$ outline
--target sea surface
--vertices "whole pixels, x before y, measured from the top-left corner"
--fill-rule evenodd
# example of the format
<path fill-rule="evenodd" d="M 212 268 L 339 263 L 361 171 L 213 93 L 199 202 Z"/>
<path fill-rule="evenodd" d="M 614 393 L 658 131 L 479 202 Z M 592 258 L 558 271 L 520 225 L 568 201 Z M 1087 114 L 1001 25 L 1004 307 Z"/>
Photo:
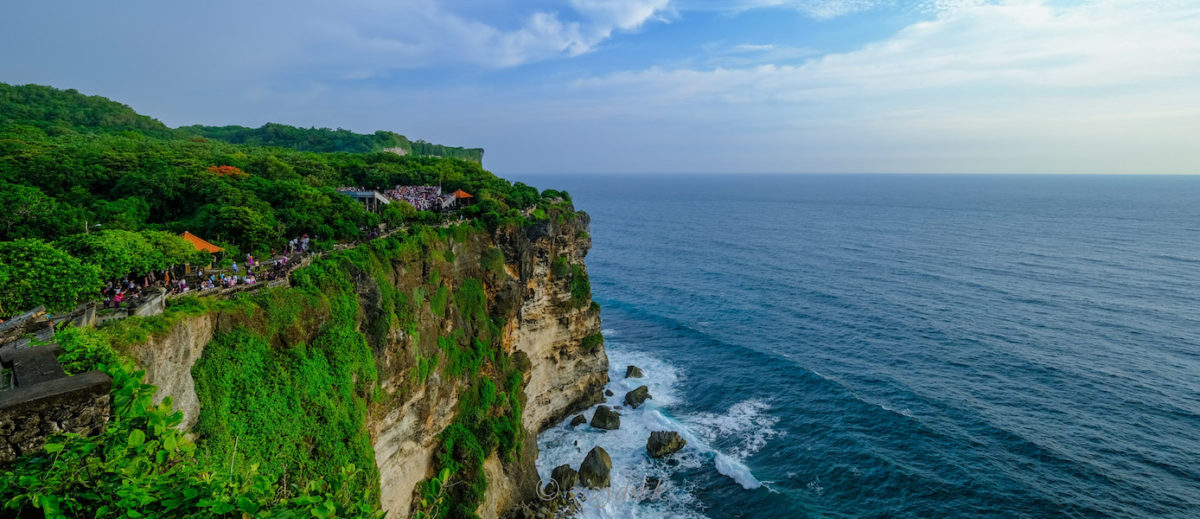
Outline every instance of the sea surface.
<path fill-rule="evenodd" d="M 654 398 L 639 410 L 624 409 L 619 432 L 557 426 L 539 436 L 541 476 L 564 462 L 577 468 L 591 446 L 601 445 L 612 455 L 614 490 L 584 502 L 584 517 L 833 518 L 1200 518 L 1200 177 L 863 175 L 566 175 L 521 177 L 532 185 L 569 190 L 577 207 L 591 214 L 593 249 L 587 259 L 595 299 L 602 305 L 614 406 L 635 386 L 647 383 Z M 643 447 L 651 430 L 678 430 L 690 444 L 671 461 L 650 460 Z M 657 493 L 640 491 L 647 476 L 666 481 Z M 643 368 L 646 379 L 624 379 L 629 363 Z"/>

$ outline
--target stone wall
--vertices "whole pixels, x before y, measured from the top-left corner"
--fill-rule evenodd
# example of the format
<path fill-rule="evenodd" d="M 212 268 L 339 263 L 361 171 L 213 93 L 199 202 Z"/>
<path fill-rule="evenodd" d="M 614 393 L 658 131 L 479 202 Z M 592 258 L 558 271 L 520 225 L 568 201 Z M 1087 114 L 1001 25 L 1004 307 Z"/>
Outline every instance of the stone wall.
<path fill-rule="evenodd" d="M 19 387 L 0 393 L 0 464 L 11 462 L 18 457 L 41 449 L 47 437 L 60 432 L 70 432 L 85 435 L 97 434 L 103 431 L 109 419 L 111 378 L 100 372 L 95 371 L 75 376 L 60 378 L 26 387 Z"/>
<path fill-rule="evenodd" d="M 11 462 L 20 456 L 41 450 L 48 436 L 62 432 L 92 435 L 103 431 L 109 419 L 111 378 L 102 372 L 95 371 L 68 377 L 56 359 L 62 348 L 55 344 L 40 344 L 53 336 L 53 328 L 43 309 L 39 308 L 11 319 L 0 327 L 0 368 L 4 369 L 0 382 L 0 464 Z"/>

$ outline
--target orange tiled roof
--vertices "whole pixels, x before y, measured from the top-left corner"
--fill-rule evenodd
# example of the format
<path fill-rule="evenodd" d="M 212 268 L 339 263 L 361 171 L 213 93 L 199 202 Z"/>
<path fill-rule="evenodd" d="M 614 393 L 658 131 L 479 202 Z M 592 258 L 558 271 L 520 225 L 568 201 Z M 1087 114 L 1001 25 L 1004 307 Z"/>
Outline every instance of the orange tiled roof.
<path fill-rule="evenodd" d="M 460 189 L 456 190 L 453 194 L 456 198 L 460 199 L 467 198 L 472 198 L 474 197 L 470 194 Z"/>
<path fill-rule="evenodd" d="M 189 232 L 186 231 L 179 236 L 190 242 L 197 250 L 213 253 L 222 252 L 224 249 L 208 242 L 196 236 Z"/>

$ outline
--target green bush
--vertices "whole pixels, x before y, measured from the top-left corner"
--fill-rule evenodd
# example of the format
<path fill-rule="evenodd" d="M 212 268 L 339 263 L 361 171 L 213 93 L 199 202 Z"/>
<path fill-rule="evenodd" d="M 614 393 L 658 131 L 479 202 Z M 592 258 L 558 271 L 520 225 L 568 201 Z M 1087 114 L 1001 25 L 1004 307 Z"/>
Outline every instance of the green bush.
<path fill-rule="evenodd" d="M 574 307 L 583 307 L 590 299 L 591 293 L 589 277 L 583 267 L 579 265 L 572 265 L 572 269 L 570 285 L 570 290 L 571 296 L 569 306 Z"/>
<path fill-rule="evenodd" d="M 567 277 L 571 271 L 569 260 L 566 256 L 560 256 L 551 262 L 550 270 L 552 275 L 556 278 L 562 279 Z"/>
<path fill-rule="evenodd" d="M 350 464 L 340 468 L 330 479 L 312 478 L 302 485 L 295 479 L 285 486 L 276 478 L 260 473 L 255 466 L 230 467 L 225 459 L 197 455 L 196 445 L 178 428 L 183 415 L 173 409 L 170 397 L 154 405 L 155 387 L 143 383 L 143 372 L 135 370 L 130 362 L 112 362 L 116 356 L 103 330 L 65 330 L 58 337 L 73 372 L 101 369 L 113 377 L 111 420 L 103 433 L 87 438 L 71 432 L 50 437 L 41 453 L 25 456 L 0 471 L 0 510 L 7 516 L 31 517 L 40 515 L 50 519 L 85 517 L 98 519 L 151 517 L 172 518 L 247 516 L 266 518 L 291 518 L 332 517 L 379 518 L 383 516 L 370 501 L 362 499 L 355 482 L 362 478 L 360 469 Z"/>
<path fill-rule="evenodd" d="M 22 239 L 9 242 L 0 242 L 0 316 L 14 315 L 44 304 L 51 312 L 65 312 L 73 309 L 81 299 L 98 296 L 102 286 L 100 269 L 92 265 L 87 265 L 63 251 L 40 240 L 32 239 Z"/>
<path fill-rule="evenodd" d="M 581 342 L 582 348 L 590 352 L 595 350 L 596 348 L 604 343 L 604 338 L 602 334 L 598 333 L 587 335 Z"/>

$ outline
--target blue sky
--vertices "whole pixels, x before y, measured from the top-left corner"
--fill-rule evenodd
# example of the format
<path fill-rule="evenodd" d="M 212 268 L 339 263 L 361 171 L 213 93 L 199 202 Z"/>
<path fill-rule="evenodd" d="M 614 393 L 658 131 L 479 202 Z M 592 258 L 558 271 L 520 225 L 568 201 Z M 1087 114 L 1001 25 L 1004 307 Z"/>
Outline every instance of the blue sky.
<path fill-rule="evenodd" d="M 565 0 L 476 0 L 214 1 L 183 3 L 140 0 L 109 2 L 44 0 L 0 6 L 0 82 L 48 84 L 111 97 L 174 126 L 197 123 L 259 125 L 267 121 L 368 131 L 387 129 L 438 143 L 485 147 L 485 165 L 498 173 L 664 172 L 1200 173 L 1200 2 L 1193 0 Z"/>

